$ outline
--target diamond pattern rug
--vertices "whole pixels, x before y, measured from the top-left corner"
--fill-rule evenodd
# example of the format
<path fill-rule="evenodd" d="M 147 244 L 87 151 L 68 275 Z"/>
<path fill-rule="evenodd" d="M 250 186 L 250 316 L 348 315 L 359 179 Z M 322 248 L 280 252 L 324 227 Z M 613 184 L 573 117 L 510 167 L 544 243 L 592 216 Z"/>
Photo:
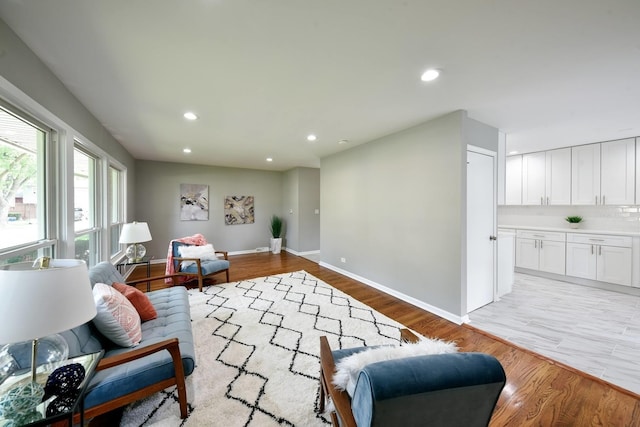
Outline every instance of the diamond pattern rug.
<path fill-rule="evenodd" d="M 189 415 L 184 421 L 180 419 L 175 388 L 171 388 L 129 406 L 125 411 L 121 425 L 126 426 L 281 426 L 318 426 L 329 425 L 328 419 L 317 412 L 319 392 L 319 337 L 326 334 L 332 348 L 344 348 L 367 345 L 399 343 L 401 325 L 304 271 L 283 274 L 207 287 L 201 293 L 196 289 L 189 291 L 193 329 L 196 346 L 196 369 L 187 379 Z"/>

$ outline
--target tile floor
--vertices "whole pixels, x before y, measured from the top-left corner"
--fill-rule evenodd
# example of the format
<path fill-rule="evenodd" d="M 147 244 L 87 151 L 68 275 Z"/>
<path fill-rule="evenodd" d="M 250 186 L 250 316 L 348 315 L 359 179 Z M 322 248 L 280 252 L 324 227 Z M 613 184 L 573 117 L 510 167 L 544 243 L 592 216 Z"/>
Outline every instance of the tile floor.
<path fill-rule="evenodd" d="M 502 297 L 500 301 L 485 306 L 469 314 L 470 324 L 507 340 L 632 391 L 640 395 L 640 297 L 602 290 L 539 277 L 516 273 L 513 292 Z"/>

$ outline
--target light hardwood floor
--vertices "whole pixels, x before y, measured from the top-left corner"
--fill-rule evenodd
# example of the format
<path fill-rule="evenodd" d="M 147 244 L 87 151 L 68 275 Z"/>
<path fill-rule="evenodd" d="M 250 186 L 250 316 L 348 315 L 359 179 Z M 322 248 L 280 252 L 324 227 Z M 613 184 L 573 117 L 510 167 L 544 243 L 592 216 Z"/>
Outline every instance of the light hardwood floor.
<path fill-rule="evenodd" d="M 500 360 L 507 374 L 507 384 L 498 402 L 490 426 L 640 426 L 640 396 L 622 388 L 516 345 L 469 325 L 457 325 L 361 283 L 322 267 L 310 260 L 284 253 L 277 255 L 266 253 L 234 256 L 230 258 L 231 264 L 230 275 L 232 281 L 236 281 L 273 274 L 300 270 L 304 270 L 423 335 L 456 341 L 462 351 L 478 351 L 492 354 Z M 162 265 L 154 266 L 154 272 L 159 273 Z M 163 286 L 163 282 L 155 282 L 152 287 Z M 92 422 L 92 426 L 101 424 Z"/>

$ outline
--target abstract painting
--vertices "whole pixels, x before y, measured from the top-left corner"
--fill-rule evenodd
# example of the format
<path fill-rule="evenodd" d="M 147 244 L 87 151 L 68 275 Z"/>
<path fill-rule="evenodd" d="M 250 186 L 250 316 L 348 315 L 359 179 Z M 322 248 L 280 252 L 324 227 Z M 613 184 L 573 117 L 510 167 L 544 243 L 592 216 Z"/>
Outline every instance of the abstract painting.
<path fill-rule="evenodd" d="M 196 184 L 180 184 L 180 220 L 197 221 L 204 221 L 209 219 L 209 208 L 208 185 Z"/>
<path fill-rule="evenodd" d="M 226 196 L 224 209 L 225 213 L 225 225 L 250 224 L 254 223 L 254 196 Z"/>

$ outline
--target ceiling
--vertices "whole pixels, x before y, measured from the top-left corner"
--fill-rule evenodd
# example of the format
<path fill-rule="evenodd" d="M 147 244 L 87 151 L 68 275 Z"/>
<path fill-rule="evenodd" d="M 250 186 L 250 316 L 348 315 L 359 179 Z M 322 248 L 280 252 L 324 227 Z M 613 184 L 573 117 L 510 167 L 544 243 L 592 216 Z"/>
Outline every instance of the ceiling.
<path fill-rule="evenodd" d="M 319 167 L 321 157 L 362 144 L 459 109 L 467 110 L 470 117 L 500 129 L 507 135 L 507 149 L 525 152 L 640 135 L 640 0 L 455 0 L 183 0 L 3 0 L 0 4 L 0 16 L 63 83 L 135 158 L 284 171 L 296 166 Z M 419 77 L 426 68 L 440 69 L 441 77 L 434 82 L 423 83 Z M 181 116 L 188 109 L 200 117 L 191 123 Z M 310 132 L 319 137 L 314 143 L 305 139 Z M 181 151 L 186 146 L 193 150 L 188 156 Z"/>

